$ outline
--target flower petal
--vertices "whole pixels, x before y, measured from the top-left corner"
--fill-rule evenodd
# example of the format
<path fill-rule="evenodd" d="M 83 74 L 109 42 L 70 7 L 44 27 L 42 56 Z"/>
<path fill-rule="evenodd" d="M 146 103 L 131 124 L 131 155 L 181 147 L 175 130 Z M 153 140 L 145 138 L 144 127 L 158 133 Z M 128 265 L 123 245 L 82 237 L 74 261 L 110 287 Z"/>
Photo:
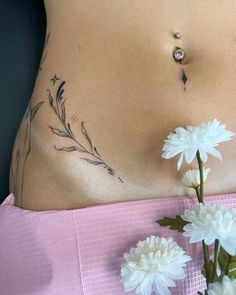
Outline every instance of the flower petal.
<path fill-rule="evenodd" d="M 135 247 L 130 248 L 130 254 L 126 253 L 122 255 L 127 262 L 121 264 L 121 282 L 123 283 L 125 292 L 134 291 L 139 295 L 152 295 L 152 292 L 156 290 L 156 295 L 165 295 L 170 294 L 168 287 L 174 287 L 175 283 L 174 280 L 180 280 L 184 278 L 184 272 L 183 268 L 187 262 L 192 258 L 185 254 L 185 251 L 170 237 L 168 238 L 151 235 L 143 241 L 139 241 Z"/>
<path fill-rule="evenodd" d="M 221 153 L 213 147 L 211 147 L 208 149 L 208 153 L 214 156 L 220 160 L 223 161 L 223 159 Z"/>
<path fill-rule="evenodd" d="M 208 158 L 207 154 L 204 150 L 200 149 L 199 150 L 201 160 L 205 163 L 206 162 Z"/>
<path fill-rule="evenodd" d="M 177 163 L 177 170 L 179 170 L 182 164 L 183 158 L 183 153 L 181 153 L 180 157 Z"/>
<path fill-rule="evenodd" d="M 190 243 L 194 243 L 199 241 L 204 240 L 207 245 L 211 245 L 216 239 L 218 239 L 223 248 L 231 255 L 236 255 L 236 212 L 231 209 L 222 208 L 218 205 L 201 203 L 196 205 L 190 209 L 186 209 L 182 217 L 183 219 L 188 221 L 189 223 L 183 227 L 184 233 L 182 234 L 186 237 L 190 237 Z"/>
<path fill-rule="evenodd" d="M 201 160 L 205 163 L 208 158 L 208 154 L 212 155 L 222 161 L 221 153 L 215 148 L 220 143 L 224 141 L 230 140 L 234 133 L 229 130 L 225 130 L 225 125 L 221 124 L 219 120 L 215 119 L 207 123 L 203 123 L 198 126 L 191 126 L 189 125 L 184 128 L 183 127 L 179 127 L 175 129 L 175 133 L 170 133 L 164 141 L 163 152 L 162 157 L 168 159 L 173 157 L 178 154 L 181 154 L 177 164 L 177 169 L 179 170 L 181 166 L 183 158 L 183 154 L 187 163 L 190 164 L 194 158 L 197 150 L 199 150 Z"/>
<path fill-rule="evenodd" d="M 184 154 L 185 156 L 186 161 L 189 165 L 190 164 L 196 155 L 197 150 L 196 147 L 192 147 L 192 148 L 187 149 Z"/>

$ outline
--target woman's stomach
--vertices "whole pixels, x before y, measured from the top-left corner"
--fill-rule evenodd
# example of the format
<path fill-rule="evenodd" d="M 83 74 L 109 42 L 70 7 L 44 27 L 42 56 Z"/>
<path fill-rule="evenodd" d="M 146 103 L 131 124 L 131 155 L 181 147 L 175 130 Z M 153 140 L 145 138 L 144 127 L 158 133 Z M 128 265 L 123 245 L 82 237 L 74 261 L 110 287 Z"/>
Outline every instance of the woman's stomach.
<path fill-rule="evenodd" d="M 160 1 L 159 6 L 153 2 L 153 7 L 142 1 L 138 3 L 122 1 L 80 3 L 79 10 L 61 3 L 57 9 L 49 0 L 46 4 L 48 20 L 46 41 L 38 76 L 30 103 L 21 124 L 14 147 L 11 169 L 11 191 L 15 194 L 17 206 L 33 210 L 62 209 L 78 208 L 97 204 L 157 197 L 178 196 L 194 193 L 182 185 L 180 179 L 187 165 L 179 171 L 176 170 L 176 159 L 166 160 L 161 158 L 163 142 L 166 136 L 178 126 L 195 125 L 217 118 L 232 131 L 236 130 L 236 35 L 234 29 L 236 22 L 236 17 L 231 11 L 230 1 L 220 7 L 216 6 L 212 0 L 207 5 L 193 4 L 184 8 L 170 2 Z M 224 157 L 223 164 L 211 156 L 206 164 L 212 170 L 205 186 L 205 194 L 215 194 L 236 191 L 236 152 L 234 140 L 219 147 Z M 187 55 L 182 64 L 176 62 L 171 55 L 175 46 L 181 47 Z M 175 39 L 172 34 L 178 30 L 181 34 L 181 39 Z M 190 167 L 197 167 L 195 162 Z M 69 8 L 71 13 L 68 18 Z"/>

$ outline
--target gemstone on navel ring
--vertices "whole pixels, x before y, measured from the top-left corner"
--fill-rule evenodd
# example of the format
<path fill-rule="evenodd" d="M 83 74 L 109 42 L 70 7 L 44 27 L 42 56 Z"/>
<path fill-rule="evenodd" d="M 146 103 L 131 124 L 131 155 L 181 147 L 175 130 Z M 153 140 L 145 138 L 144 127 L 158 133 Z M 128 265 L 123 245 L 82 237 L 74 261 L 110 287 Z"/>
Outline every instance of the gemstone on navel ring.
<path fill-rule="evenodd" d="M 185 53 L 183 49 L 179 47 L 175 47 L 172 53 L 172 55 L 175 61 L 179 63 L 181 63 L 185 55 Z"/>

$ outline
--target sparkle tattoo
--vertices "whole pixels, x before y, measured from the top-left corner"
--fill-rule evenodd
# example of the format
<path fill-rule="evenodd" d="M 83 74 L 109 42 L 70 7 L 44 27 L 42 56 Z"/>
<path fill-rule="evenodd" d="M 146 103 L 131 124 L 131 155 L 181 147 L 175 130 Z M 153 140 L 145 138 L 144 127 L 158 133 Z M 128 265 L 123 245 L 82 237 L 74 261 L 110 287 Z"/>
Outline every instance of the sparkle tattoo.
<path fill-rule="evenodd" d="M 182 69 L 181 76 L 181 81 L 183 82 L 184 86 L 184 91 L 186 91 L 186 84 L 188 80 L 188 79 L 184 70 L 185 69 Z"/>
<path fill-rule="evenodd" d="M 55 85 L 57 81 L 62 80 L 58 77 L 57 77 L 56 73 L 53 78 L 50 79 L 51 82 L 52 80 L 53 85 Z"/>

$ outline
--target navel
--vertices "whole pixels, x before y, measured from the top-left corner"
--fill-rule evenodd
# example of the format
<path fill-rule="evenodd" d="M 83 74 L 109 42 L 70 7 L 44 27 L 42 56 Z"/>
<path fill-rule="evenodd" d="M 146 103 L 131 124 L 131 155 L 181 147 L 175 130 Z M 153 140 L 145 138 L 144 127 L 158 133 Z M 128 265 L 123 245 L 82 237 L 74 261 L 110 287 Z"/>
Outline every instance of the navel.
<path fill-rule="evenodd" d="M 184 65 L 188 63 L 188 61 L 186 55 L 185 50 L 179 46 L 175 46 L 173 49 L 172 54 L 172 56 L 175 62 L 181 65 Z M 184 87 L 184 91 L 186 91 L 186 84 L 188 80 L 188 78 L 184 68 L 183 67 L 181 68 L 181 72 L 180 81 L 183 83 Z M 177 39 L 177 40 L 182 38 L 182 34 L 179 32 L 175 32 L 173 35 L 174 38 Z"/>

